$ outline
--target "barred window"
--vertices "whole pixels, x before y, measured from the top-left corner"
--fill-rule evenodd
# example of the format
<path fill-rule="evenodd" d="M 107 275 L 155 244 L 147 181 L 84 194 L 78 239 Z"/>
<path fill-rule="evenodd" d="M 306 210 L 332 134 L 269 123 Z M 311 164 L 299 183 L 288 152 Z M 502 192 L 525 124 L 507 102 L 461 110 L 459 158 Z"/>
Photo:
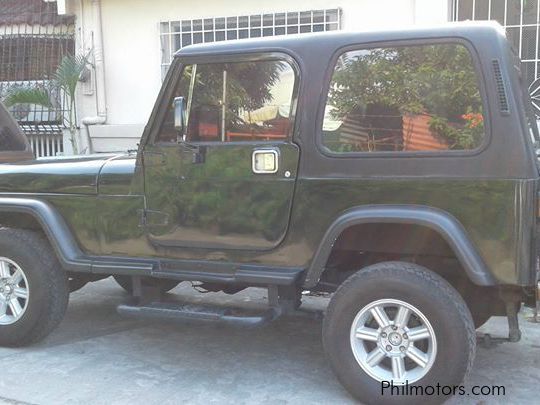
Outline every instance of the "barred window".
<path fill-rule="evenodd" d="M 0 35 L 0 50 L 2 57 L 0 57 L 0 82 L 19 81 L 46 80 L 51 79 L 63 56 L 74 53 L 74 41 L 72 35 L 67 35 L 49 36 L 43 35 L 39 36 L 27 34 L 28 35 Z"/>
<path fill-rule="evenodd" d="M 164 76 L 172 60 L 173 54 L 182 47 L 192 44 L 205 43 L 246 38 L 251 38 L 339 30 L 341 26 L 341 11 L 338 7 L 334 9 L 312 10 L 296 12 L 285 12 L 210 18 L 203 18 L 191 20 L 163 21 L 160 25 L 162 78 Z"/>
<path fill-rule="evenodd" d="M 528 84 L 532 83 L 536 78 L 540 77 L 540 45 L 539 41 L 540 17 L 540 0 L 454 0 L 453 9 L 453 20 L 457 21 L 474 20 L 494 20 L 499 22 L 506 30 L 508 38 L 521 59 L 525 78 Z"/>

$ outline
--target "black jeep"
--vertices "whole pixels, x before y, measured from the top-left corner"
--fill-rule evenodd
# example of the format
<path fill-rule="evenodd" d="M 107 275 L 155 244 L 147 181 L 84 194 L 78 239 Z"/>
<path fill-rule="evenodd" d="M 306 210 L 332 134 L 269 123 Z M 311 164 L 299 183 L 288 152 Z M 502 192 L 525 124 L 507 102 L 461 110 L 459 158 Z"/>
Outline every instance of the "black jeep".
<path fill-rule="evenodd" d="M 127 315 L 198 319 L 252 326 L 260 325 L 299 308 L 303 291 L 333 293 L 323 324 L 324 348 L 340 381 L 358 399 L 369 403 L 380 399 L 382 381 L 413 385 L 460 384 L 472 367 L 476 346 L 475 329 L 497 314 L 509 319 L 509 341 L 519 341 L 518 312 L 523 303 L 535 306 L 538 285 L 536 244 L 539 215 L 539 167 L 536 150 L 540 137 L 520 71 L 520 61 L 512 51 L 501 27 L 493 24 L 450 24 L 442 27 L 378 32 L 321 34 L 236 41 L 186 47 L 176 54 L 136 153 L 33 160 L 27 157 L 28 148 L 13 121 L 2 112 L 1 141 L 15 152 L 0 152 L 0 181 L 0 345 L 19 346 L 39 341 L 60 323 L 71 292 L 91 281 L 112 276 L 134 297 L 118 310 Z M 265 313 L 253 314 L 231 309 L 171 304 L 162 295 L 182 281 L 198 282 L 199 288 L 233 294 L 248 287 L 268 288 L 269 306 Z"/>

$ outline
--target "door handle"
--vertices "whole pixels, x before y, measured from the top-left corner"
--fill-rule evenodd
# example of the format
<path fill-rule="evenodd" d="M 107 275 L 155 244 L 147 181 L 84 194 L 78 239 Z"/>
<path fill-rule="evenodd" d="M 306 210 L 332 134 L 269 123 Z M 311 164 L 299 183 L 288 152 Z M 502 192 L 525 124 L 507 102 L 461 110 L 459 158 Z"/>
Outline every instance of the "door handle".
<path fill-rule="evenodd" d="M 255 149 L 252 154 L 252 169 L 253 173 L 258 174 L 269 174 L 276 173 L 279 168 L 279 155 L 278 150 L 274 149 Z"/>

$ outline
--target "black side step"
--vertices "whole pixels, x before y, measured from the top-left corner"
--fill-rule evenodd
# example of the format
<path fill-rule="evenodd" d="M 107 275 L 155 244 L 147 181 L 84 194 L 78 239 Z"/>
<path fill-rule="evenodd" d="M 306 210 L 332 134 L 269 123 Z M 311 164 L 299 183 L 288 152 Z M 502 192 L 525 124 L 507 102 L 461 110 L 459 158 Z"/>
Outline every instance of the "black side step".
<path fill-rule="evenodd" d="M 122 315 L 139 317 L 154 318 L 177 320 L 196 320 L 229 324 L 238 326 L 251 327 L 261 326 L 279 317 L 282 311 L 278 308 L 273 307 L 259 314 L 248 314 L 244 311 L 231 308 L 212 307 L 208 306 L 167 302 L 153 302 L 148 304 L 134 305 L 122 304 L 117 307 L 117 312 Z"/>

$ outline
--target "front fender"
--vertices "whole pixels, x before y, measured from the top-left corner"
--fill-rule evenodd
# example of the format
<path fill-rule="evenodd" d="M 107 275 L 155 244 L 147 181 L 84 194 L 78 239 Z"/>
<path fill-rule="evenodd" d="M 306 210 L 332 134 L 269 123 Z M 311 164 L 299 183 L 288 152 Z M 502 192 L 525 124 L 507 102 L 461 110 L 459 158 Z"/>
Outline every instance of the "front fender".
<path fill-rule="evenodd" d="M 333 247 L 340 234 L 347 228 L 354 225 L 373 223 L 389 223 L 419 225 L 427 227 L 439 233 L 452 249 L 472 282 L 478 285 L 488 286 L 497 284 L 494 278 L 464 229 L 457 219 L 446 212 L 428 206 L 412 205 L 369 205 L 352 208 L 346 211 L 333 222 L 325 234 L 308 269 L 304 284 L 304 288 L 312 288 L 317 284 L 324 270 Z"/>
<path fill-rule="evenodd" d="M 74 236 L 61 215 L 51 205 L 44 201 L 27 198 L 0 197 L 0 212 L 22 213 L 31 215 L 40 225 L 52 246 L 63 269 L 67 271 L 101 274 L 122 274 L 147 276 L 152 274 L 152 270 L 158 265 L 157 261 L 152 259 L 101 256 L 88 256 L 80 249 Z"/>
<path fill-rule="evenodd" d="M 48 203 L 40 200 L 25 198 L 14 198 L 0 197 L 0 212 L 5 212 L 22 213 L 30 215 L 38 222 L 45 233 L 64 269 L 71 271 L 91 272 L 91 261 L 86 259 L 76 242 L 70 230 L 61 215 Z"/>

